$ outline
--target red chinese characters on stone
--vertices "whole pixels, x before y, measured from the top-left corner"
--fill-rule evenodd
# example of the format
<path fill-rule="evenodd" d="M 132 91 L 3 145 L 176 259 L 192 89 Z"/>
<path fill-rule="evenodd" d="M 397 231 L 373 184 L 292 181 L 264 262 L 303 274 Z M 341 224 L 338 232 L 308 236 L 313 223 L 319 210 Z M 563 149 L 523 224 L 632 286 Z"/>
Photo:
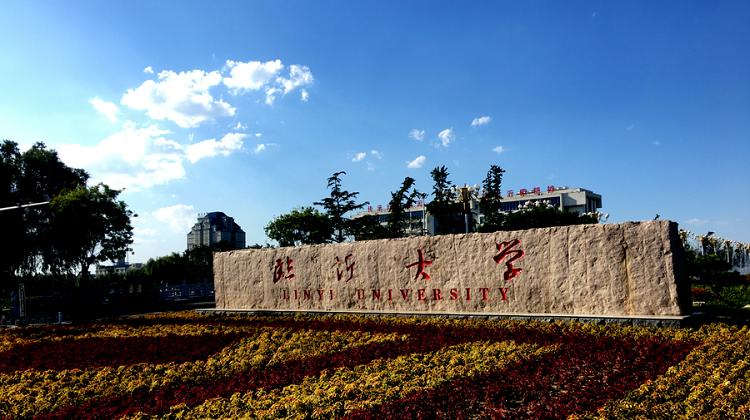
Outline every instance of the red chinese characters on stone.
<path fill-rule="evenodd" d="M 287 272 L 285 273 L 282 259 L 276 259 L 276 265 L 274 269 L 273 283 L 275 284 L 283 278 L 287 279 L 291 279 L 295 277 L 295 274 L 290 274 L 294 267 L 292 266 L 293 260 L 286 256 L 286 266 Z"/>
<path fill-rule="evenodd" d="M 422 275 L 422 279 L 425 280 L 430 279 L 430 277 L 424 270 L 425 265 L 432 265 L 432 262 L 424 260 L 422 250 L 418 250 L 419 257 L 418 261 L 412 264 L 406 266 L 406 269 L 411 269 L 409 268 L 417 266 L 417 272 L 414 279 L 416 280 L 419 279 L 420 274 Z"/>
<path fill-rule="evenodd" d="M 345 281 L 348 282 L 353 279 L 354 273 L 354 268 L 355 262 L 353 261 L 349 265 L 349 261 L 350 257 L 353 260 L 353 254 L 349 253 L 344 259 L 344 264 L 346 269 L 345 271 L 349 273 L 349 278 Z M 344 272 L 340 271 L 338 264 L 336 268 L 338 281 L 341 281 Z M 337 255 L 336 260 L 339 264 L 341 261 Z"/>
<path fill-rule="evenodd" d="M 496 244 L 497 248 L 501 252 L 497 255 L 493 257 L 494 261 L 499 264 L 506 256 L 510 258 L 504 262 L 507 268 L 504 274 L 505 281 L 514 279 L 522 270 L 521 268 L 514 268 L 512 263 L 526 254 L 521 250 L 511 250 L 521 243 L 517 238 L 512 241 L 510 242 L 503 242 L 499 244 Z"/>

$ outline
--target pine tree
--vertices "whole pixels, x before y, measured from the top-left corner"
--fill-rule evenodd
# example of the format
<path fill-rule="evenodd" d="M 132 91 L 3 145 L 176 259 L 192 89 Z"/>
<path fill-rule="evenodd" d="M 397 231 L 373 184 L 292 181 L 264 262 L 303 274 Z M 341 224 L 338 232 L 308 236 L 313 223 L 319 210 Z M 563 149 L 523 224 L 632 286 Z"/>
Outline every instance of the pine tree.
<path fill-rule="evenodd" d="M 480 198 L 480 205 L 485 218 L 485 222 L 477 228 L 478 232 L 493 232 L 501 230 L 504 217 L 500 211 L 501 207 L 502 193 L 501 189 L 502 177 L 505 171 L 496 165 L 491 165 L 486 178 L 483 183 L 484 191 L 484 196 Z"/>
<path fill-rule="evenodd" d="M 350 237 L 353 225 L 351 220 L 344 217 L 346 213 L 361 209 L 370 203 L 366 202 L 357 205 L 354 200 L 358 196 L 359 192 L 350 192 L 341 189 L 341 182 L 340 175 L 347 174 L 342 171 L 333 174 L 328 180 L 328 187 L 331 191 L 330 197 L 313 204 L 324 207 L 327 212 L 332 224 L 334 230 L 333 241 L 339 243 L 344 242 L 349 235 Z"/>

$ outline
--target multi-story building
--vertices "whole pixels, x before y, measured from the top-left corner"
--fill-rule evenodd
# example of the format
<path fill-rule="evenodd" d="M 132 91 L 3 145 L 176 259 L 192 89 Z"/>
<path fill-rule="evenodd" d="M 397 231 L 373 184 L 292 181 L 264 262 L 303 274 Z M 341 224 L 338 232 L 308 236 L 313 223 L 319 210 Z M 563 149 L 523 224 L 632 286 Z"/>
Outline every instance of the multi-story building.
<path fill-rule="evenodd" d="M 508 190 L 501 203 L 501 212 L 509 213 L 521 210 L 527 203 L 540 202 L 553 205 L 563 211 L 567 210 L 581 214 L 595 212 L 602 207 L 602 199 L 600 195 L 588 190 L 580 188 L 557 187 L 549 186 L 545 192 L 538 187 L 530 190 L 522 189 L 517 192 L 513 190 Z M 406 235 L 434 235 L 437 230 L 437 221 L 425 210 L 424 203 L 420 201 L 406 212 L 406 217 L 409 221 L 409 227 Z M 381 225 L 386 225 L 391 211 L 387 207 L 379 206 L 375 210 L 371 205 L 367 211 L 359 212 L 352 216 L 352 219 L 367 216 L 378 216 Z M 484 215 L 478 198 L 474 195 L 470 202 L 471 216 L 476 224 L 484 223 Z"/>
<path fill-rule="evenodd" d="M 95 270 L 95 275 L 98 276 L 110 272 L 119 273 L 123 273 L 127 271 L 144 267 L 144 263 L 129 263 L 124 260 L 126 259 L 120 259 L 113 265 L 96 265 Z"/>
<path fill-rule="evenodd" d="M 197 223 L 192 227 L 191 232 L 187 234 L 187 248 L 189 250 L 199 245 L 211 245 L 225 240 L 240 249 L 245 248 L 245 233 L 240 226 L 235 223 L 233 218 L 228 216 L 222 212 L 212 212 L 199 215 Z"/>

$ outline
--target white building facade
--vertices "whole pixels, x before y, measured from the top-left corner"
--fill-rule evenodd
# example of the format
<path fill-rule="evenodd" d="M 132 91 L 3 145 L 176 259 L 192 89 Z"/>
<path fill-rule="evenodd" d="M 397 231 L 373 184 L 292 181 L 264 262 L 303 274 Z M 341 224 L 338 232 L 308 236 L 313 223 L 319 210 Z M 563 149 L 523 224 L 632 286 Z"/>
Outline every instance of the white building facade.
<path fill-rule="evenodd" d="M 517 192 L 509 189 L 501 202 L 501 212 L 508 213 L 518 211 L 529 203 L 541 202 L 550 204 L 565 212 L 565 210 L 581 214 L 597 212 L 602 206 L 602 196 L 582 188 L 555 187 L 550 185 L 544 192 L 540 188 L 522 189 Z M 405 213 L 405 217 L 409 220 L 408 224 L 407 235 L 435 235 L 437 230 L 436 219 L 425 210 L 424 202 L 420 201 Z M 370 206 L 367 211 L 359 212 L 351 217 L 353 219 L 368 216 L 378 216 L 380 224 L 386 226 L 390 212 L 388 207 L 380 206 L 374 207 Z M 484 223 L 484 214 L 481 208 L 479 199 L 473 198 L 470 202 L 471 216 L 476 224 Z"/>
<path fill-rule="evenodd" d="M 222 241 L 226 241 L 232 244 L 239 249 L 245 248 L 245 233 L 238 224 L 235 223 L 233 218 L 228 216 L 222 212 L 212 212 L 199 215 L 197 223 L 192 227 L 191 232 L 187 234 L 187 249 L 189 250 L 200 245 L 205 245 L 209 246 Z"/>
<path fill-rule="evenodd" d="M 124 273 L 131 270 L 142 268 L 145 266 L 143 263 L 129 263 L 123 259 L 119 259 L 112 265 L 95 265 L 95 275 L 97 276 L 105 274 L 109 272 L 118 273 Z"/>

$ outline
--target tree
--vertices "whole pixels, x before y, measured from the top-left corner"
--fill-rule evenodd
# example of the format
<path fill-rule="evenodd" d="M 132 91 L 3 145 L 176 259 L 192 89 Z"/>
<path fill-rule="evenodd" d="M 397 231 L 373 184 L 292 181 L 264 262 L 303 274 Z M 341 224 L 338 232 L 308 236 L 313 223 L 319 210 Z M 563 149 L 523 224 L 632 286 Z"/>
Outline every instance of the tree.
<path fill-rule="evenodd" d="M 47 149 L 43 143 L 37 143 L 21 155 L 15 142 L 5 140 L 0 148 L 0 156 L 2 163 L 0 170 L 0 207 L 6 207 L 45 202 L 59 194 L 64 190 L 84 186 L 89 177 L 85 170 L 68 167 L 60 160 L 56 151 Z M 58 265 L 57 254 L 51 247 L 53 234 L 51 226 L 53 215 L 50 206 L 43 205 L 14 210 L 0 211 L 0 222 L 4 227 L 4 234 L 13 239 L 15 246 L 0 256 L 2 263 L 1 273 L 5 276 L 24 273 L 29 274 L 40 270 L 53 269 Z"/>
<path fill-rule="evenodd" d="M 53 199 L 50 205 L 53 212 L 51 220 L 52 244 L 51 248 L 58 263 L 63 267 L 68 269 L 81 268 L 82 285 L 86 283 L 90 267 L 96 263 L 124 258 L 131 249 L 133 230 L 130 221 L 132 213 L 127 207 L 126 203 L 117 199 L 120 192 L 101 183 L 91 187 L 80 186 L 70 190 L 65 190 Z"/>
<path fill-rule="evenodd" d="M 341 190 L 341 180 L 339 176 L 346 173 L 342 171 L 333 174 L 328 180 L 328 187 L 331 191 L 329 198 L 325 198 L 320 202 L 315 202 L 314 205 L 323 206 L 327 212 L 331 222 L 334 232 L 333 241 L 339 243 L 344 241 L 346 237 L 351 235 L 352 223 L 351 219 L 343 217 L 346 213 L 360 209 L 370 203 L 366 202 L 357 205 L 354 200 L 360 192 L 349 192 L 345 190 Z"/>
<path fill-rule="evenodd" d="M 700 237 L 704 253 L 700 255 L 686 243 L 687 259 L 687 273 L 693 282 L 708 287 L 713 297 L 731 307 L 739 309 L 748 303 L 745 299 L 745 295 L 733 293 L 735 286 L 748 284 L 746 278 L 733 269 L 733 265 L 718 255 L 725 254 L 721 249 L 721 242 L 716 240 L 712 231 L 706 235 Z"/>
<path fill-rule="evenodd" d="M 505 171 L 496 165 L 491 165 L 486 178 L 483 183 L 484 190 L 484 194 L 480 199 L 480 206 L 485 218 L 485 222 L 478 226 L 477 231 L 487 233 L 501 230 L 504 216 L 501 212 L 502 191 L 501 190 L 502 176 Z"/>
<path fill-rule="evenodd" d="M 330 242 L 333 231 L 333 226 L 328 215 L 310 207 L 304 207 L 300 209 L 293 209 L 291 213 L 274 218 L 264 229 L 268 237 L 279 242 L 280 246 L 292 246 L 312 244 L 321 244 Z"/>
<path fill-rule="evenodd" d="M 464 233 L 463 212 L 463 208 L 461 203 L 447 197 L 443 195 L 443 191 L 448 190 L 451 184 L 447 179 L 449 175 L 446 166 L 441 167 L 437 167 L 430 172 L 431 176 L 434 181 L 433 192 L 434 199 L 426 205 L 426 210 L 435 218 L 437 226 L 437 230 L 436 234 L 445 234 Z"/>
<path fill-rule="evenodd" d="M 375 215 L 366 215 L 351 220 L 350 225 L 350 234 L 354 237 L 356 241 L 367 240 L 382 239 L 388 237 L 388 232 L 386 228 L 381 225 L 379 216 Z"/>
<path fill-rule="evenodd" d="M 400 189 L 396 192 L 391 194 L 392 198 L 389 204 L 390 212 L 387 225 L 387 237 L 392 238 L 398 238 L 403 237 L 406 231 L 408 222 L 405 216 L 406 212 L 413 204 L 415 199 L 420 193 L 414 188 L 411 193 L 409 190 L 415 182 L 414 178 L 406 177 Z"/>
<path fill-rule="evenodd" d="M 537 205 L 533 205 L 531 208 L 510 213 L 505 216 L 500 230 L 506 231 L 521 230 L 559 226 L 586 224 L 594 224 L 598 223 L 596 216 L 588 215 L 580 215 L 576 212 L 571 212 L 567 210 L 561 210 L 555 206 Z"/>
<path fill-rule="evenodd" d="M 23 266 L 26 252 L 30 244 L 27 240 L 25 225 L 23 221 L 24 213 L 22 209 L 0 211 L 0 222 L 3 227 L 3 236 L 13 240 L 17 246 L 5 247 L 4 251 L 0 253 L 0 278 L 9 281 L 11 276 Z M 22 175 L 22 157 L 15 142 L 5 140 L 0 148 L 0 208 L 12 207 L 19 204 L 18 184 Z M 11 286 L 11 284 L 0 285 L 4 289 Z"/>
<path fill-rule="evenodd" d="M 228 248 L 228 245 L 232 245 L 227 241 L 222 241 L 218 243 L 210 245 L 198 245 L 185 251 L 183 255 L 186 267 L 186 276 L 185 280 L 189 283 L 201 283 L 205 280 L 209 280 L 213 281 L 213 256 L 214 252 L 220 252 L 220 248 Z"/>
<path fill-rule="evenodd" d="M 188 278 L 186 257 L 174 251 L 172 254 L 148 260 L 145 266 L 146 274 L 151 277 L 154 283 L 157 284 L 162 282 L 168 284 L 180 284 Z"/>

